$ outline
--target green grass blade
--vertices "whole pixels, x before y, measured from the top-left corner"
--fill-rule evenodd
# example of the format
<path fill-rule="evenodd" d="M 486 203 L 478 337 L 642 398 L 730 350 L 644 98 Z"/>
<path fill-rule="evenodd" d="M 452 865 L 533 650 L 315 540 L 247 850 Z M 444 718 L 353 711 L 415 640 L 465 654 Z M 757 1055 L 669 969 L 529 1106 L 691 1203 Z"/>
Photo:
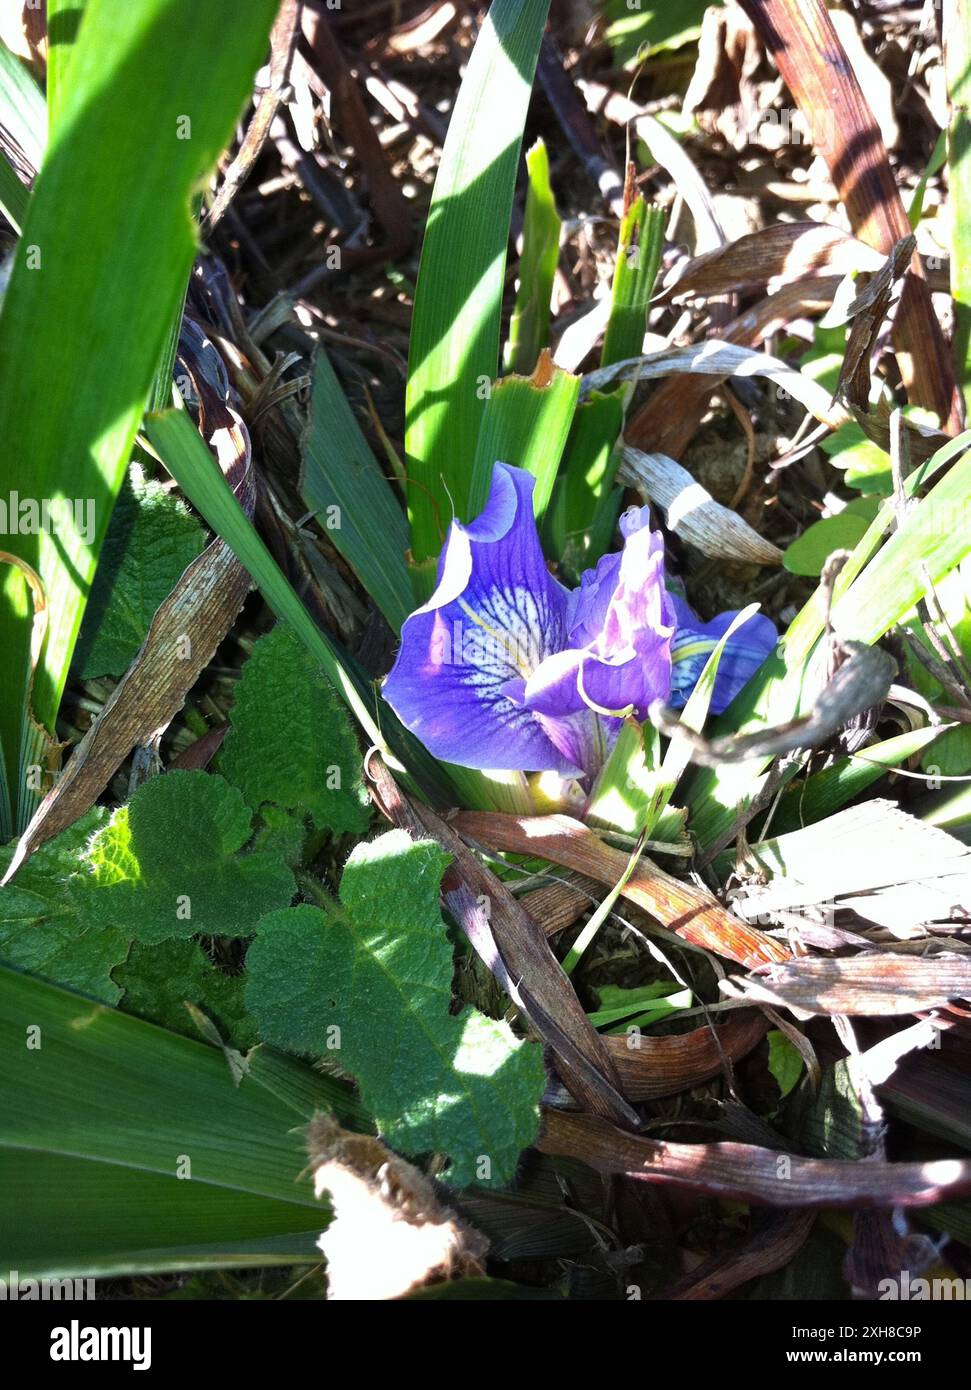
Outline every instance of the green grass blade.
<path fill-rule="evenodd" d="M 58 506 L 56 527 L 7 537 L 7 547 L 41 575 L 50 615 L 46 644 L 34 683 L 33 708 L 40 726 L 52 730 L 96 560 L 180 293 L 196 252 L 188 202 L 227 140 L 263 54 L 275 6 L 272 0 L 254 0 L 242 10 L 230 0 L 213 0 L 201 8 L 190 0 L 149 0 L 119 7 L 110 0 L 90 0 L 70 62 L 70 78 L 59 120 L 32 194 L 0 320 L 0 430 L 9 445 L 0 497 L 14 490 L 38 504 L 49 499 Z M 0 647 L 17 655 L 0 670 L 0 732 L 11 792 L 18 802 L 14 828 L 23 825 L 34 807 L 25 769 L 37 756 L 37 738 L 28 728 L 24 707 L 24 582 L 9 578 L 0 617 Z"/>
<path fill-rule="evenodd" d="M 4 1233 L 4 1258 L 24 1276 L 116 1274 L 198 1266 L 290 1262 L 312 1258 L 312 1238 L 326 1223 L 327 1212 L 315 1200 L 310 1182 L 299 1178 L 307 1163 L 300 1132 L 315 1108 L 344 1108 L 345 1089 L 290 1059 L 251 1053 L 251 1069 L 236 1088 L 221 1050 L 162 1029 L 26 975 L 0 967 L 0 1226 Z M 280 1068 L 294 1075 L 285 1091 L 280 1083 Z M 345 1122 L 360 1122 L 354 1109 L 344 1114 Z"/>
<path fill-rule="evenodd" d="M 922 217 L 928 182 L 945 164 L 947 157 L 948 131 L 941 131 L 929 161 L 920 177 L 912 195 L 907 211 L 908 220 L 912 229 L 916 229 Z"/>
<path fill-rule="evenodd" d="M 453 111 L 434 190 L 422 252 L 412 326 L 406 406 L 406 447 L 413 555 L 418 564 L 437 554 L 453 507 L 461 520 L 468 520 L 473 462 L 484 403 L 483 389 L 497 376 L 501 309 L 511 208 L 522 136 L 549 0 L 493 0 L 481 29 Z"/>
<path fill-rule="evenodd" d="M 319 350 L 316 359 L 310 417 L 303 445 L 301 489 L 305 501 L 396 633 L 412 609 L 412 589 L 404 555 L 410 542 L 406 517 L 367 442 L 348 403 L 324 349 Z"/>
<path fill-rule="evenodd" d="M 505 370 L 526 375 L 532 372 L 542 349 L 549 345 L 552 289 L 559 253 L 559 242 L 562 223 L 556 209 L 549 177 L 549 160 L 545 144 L 541 138 L 527 151 L 526 162 L 528 179 L 523 230 L 523 247 L 519 267 L 519 280 L 504 358 Z"/>
<path fill-rule="evenodd" d="M 935 585 L 971 552 L 971 454 L 966 454 L 917 504 L 855 582 L 834 604 L 832 618 L 834 628 L 842 638 L 873 643 L 906 615 L 926 592 L 929 581 Z"/>
<path fill-rule="evenodd" d="M 584 925 L 563 961 L 563 971 L 570 976 L 582 959 L 586 951 L 611 913 L 621 893 L 637 867 L 643 850 L 643 836 L 641 836 L 633 849 L 623 872 L 617 882 L 601 902 Z"/>
<path fill-rule="evenodd" d="M 533 497 L 533 510 L 538 522 L 542 522 L 551 494 L 561 456 L 569 434 L 579 394 L 580 378 L 557 368 L 550 370 L 547 356 L 531 378 L 512 376 L 501 379 L 493 385 L 484 413 L 478 439 L 469 504 L 470 515 L 475 516 L 483 509 L 488 497 L 494 465 L 498 460 L 523 468 L 536 479 Z"/>
<path fill-rule="evenodd" d="M 807 778 L 804 785 L 787 788 L 771 821 L 771 834 L 777 835 L 812 824 L 833 814 L 892 769 L 927 747 L 951 725 L 922 727 L 867 746 L 856 755 L 838 758 L 831 766 Z"/>
<path fill-rule="evenodd" d="M 630 382 L 607 394 L 595 393 L 578 408 L 557 493 L 548 538 L 567 578 L 576 583 L 582 570 L 595 564 L 609 547 L 623 495 L 613 485 L 620 459 L 617 447 L 626 406 L 634 388 Z M 601 367 L 642 354 L 647 310 L 663 251 L 664 214 L 638 196 L 622 220 L 609 316 L 601 357 Z"/>
<path fill-rule="evenodd" d="M 648 206 L 642 195 L 638 196 L 631 205 L 621 223 L 617 262 L 613 281 L 611 307 L 601 355 L 601 368 L 640 355 L 643 350 L 647 310 L 661 260 L 665 219 L 663 211 L 655 206 Z"/>

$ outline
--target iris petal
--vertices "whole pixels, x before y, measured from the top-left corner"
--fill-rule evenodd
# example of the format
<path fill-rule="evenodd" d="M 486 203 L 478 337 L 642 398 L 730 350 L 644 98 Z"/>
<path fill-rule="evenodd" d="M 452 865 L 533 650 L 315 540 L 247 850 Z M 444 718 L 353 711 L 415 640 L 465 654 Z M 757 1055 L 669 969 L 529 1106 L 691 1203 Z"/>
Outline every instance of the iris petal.
<path fill-rule="evenodd" d="M 733 621 L 739 610 L 726 611 L 705 624 L 685 601 L 676 595 L 672 595 L 678 627 L 671 649 L 673 664 L 670 703 L 673 708 L 683 707 L 712 651 Z M 722 713 L 776 647 L 778 636 L 774 624 L 763 614 L 755 614 L 743 624 L 729 640 L 722 655 L 716 677 L 710 709 L 715 714 Z"/>
<path fill-rule="evenodd" d="M 546 658 L 526 684 L 526 703 L 546 715 L 570 715 L 585 708 L 618 717 L 631 713 L 643 720 L 652 701 L 668 695 L 671 672 L 670 646 L 675 624 L 674 611 L 664 585 L 664 548 L 662 536 L 649 530 L 649 510 L 632 508 L 620 521 L 625 543 L 622 553 L 602 557 L 596 568 L 582 575 L 580 588 L 571 596 L 566 649 Z"/>
<path fill-rule="evenodd" d="M 627 712 L 643 721 L 656 698 L 682 707 L 714 647 L 736 615 L 729 611 L 704 624 L 683 598 L 667 591 L 662 535 L 651 531 L 649 508 L 632 508 L 620 518 L 623 551 L 603 557 L 570 594 L 551 576 L 544 559 L 532 510 L 533 479 L 521 469 L 496 463 L 487 507 L 470 525 L 453 523 L 441 557 L 435 595 L 404 622 L 399 655 L 384 687 L 385 697 L 405 724 L 436 757 L 468 767 L 591 776 L 599 769 Z M 774 648 L 777 631 L 767 618 L 755 614 L 728 641 L 717 675 L 710 709 L 721 713 Z"/>
<path fill-rule="evenodd" d="M 579 771 L 559 749 L 540 720 L 522 701 L 522 685 L 538 664 L 564 644 L 568 595 L 546 568 L 532 511 L 533 478 L 521 470 L 497 463 L 487 507 L 468 527 L 453 521 L 439 565 L 438 584 L 432 598 L 405 621 L 398 658 L 384 686 L 384 696 L 409 728 L 437 758 L 480 769 L 575 772 Z"/>

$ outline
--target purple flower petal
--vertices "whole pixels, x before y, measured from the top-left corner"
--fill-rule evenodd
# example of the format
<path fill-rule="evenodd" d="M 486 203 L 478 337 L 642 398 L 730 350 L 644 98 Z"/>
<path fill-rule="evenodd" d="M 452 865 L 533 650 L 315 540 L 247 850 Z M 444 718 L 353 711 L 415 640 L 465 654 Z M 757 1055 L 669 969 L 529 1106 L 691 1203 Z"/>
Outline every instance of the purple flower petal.
<path fill-rule="evenodd" d="M 664 549 L 662 535 L 649 531 L 649 509 L 631 509 L 620 521 L 626 544 L 621 554 L 602 557 L 595 570 L 585 572 L 571 602 L 566 650 L 550 655 L 526 682 L 525 703 L 548 716 L 569 715 L 587 708 L 618 717 L 631 711 L 643 720 L 653 699 L 668 697 L 671 670 L 670 645 L 674 629 L 674 611 L 664 585 Z"/>
<path fill-rule="evenodd" d="M 382 692 L 403 722 L 437 758 L 480 769 L 578 772 L 578 767 L 562 752 L 543 721 L 523 701 L 524 684 L 544 659 L 564 646 L 568 593 L 549 574 L 540 545 L 531 503 L 534 479 L 522 470 L 498 462 L 495 468 L 489 500 L 482 514 L 467 526 L 453 521 L 440 561 L 437 588 L 430 601 L 405 620 L 400 651 Z"/>
<path fill-rule="evenodd" d="M 725 611 L 707 623 L 703 623 L 687 602 L 676 595 L 671 595 L 677 619 L 677 631 L 671 647 L 673 661 L 670 705 L 681 709 L 693 689 L 712 651 L 740 610 Z M 729 639 L 720 661 L 710 707 L 714 714 L 722 713 L 775 648 L 778 638 L 774 624 L 763 614 L 754 614 Z"/>

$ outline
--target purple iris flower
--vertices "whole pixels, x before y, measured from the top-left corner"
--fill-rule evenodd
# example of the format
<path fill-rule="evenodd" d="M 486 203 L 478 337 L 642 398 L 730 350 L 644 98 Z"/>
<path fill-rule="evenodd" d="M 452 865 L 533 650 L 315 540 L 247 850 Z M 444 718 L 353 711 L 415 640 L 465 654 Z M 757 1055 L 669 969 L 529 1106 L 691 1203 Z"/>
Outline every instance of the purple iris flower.
<path fill-rule="evenodd" d="M 631 508 L 619 520 L 625 546 L 583 574 L 579 588 L 570 592 L 551 575 L 544 559 L 532 509 L 533 477 L 521 469 L 497 462 L 487 507 L 469 526 L 453 522 L 440 559 L 436 592 L 403 625 L 400 651 L 382 692 L 403 722 L 440 759 L 477 769 L 557 772 L 567 777 L 596 774 L 625 716 L 644 721 L 655 699 L 682 707 L 716 643 L 736 615 L 730 611 L 705 624 L 665 583 L 663 537 L 649 528 L 649 508 Z M 720 662 L 711 709 L 720 713 L 775 647 L 777 634 L 769 619 L 755 614 L 731 637 Z"/>

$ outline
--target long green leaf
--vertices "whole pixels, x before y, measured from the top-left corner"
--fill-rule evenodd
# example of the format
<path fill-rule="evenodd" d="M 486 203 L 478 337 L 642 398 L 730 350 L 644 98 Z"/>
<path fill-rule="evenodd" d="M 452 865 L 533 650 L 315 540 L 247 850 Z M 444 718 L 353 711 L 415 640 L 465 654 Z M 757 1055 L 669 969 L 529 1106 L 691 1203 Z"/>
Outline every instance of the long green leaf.
<path fill-rule="evenodd" d="M 583 569 L 594 566 L 608 548 L 623 494 L 612 486 L 621 457 L 617 445 L 624 419 L 624 404 L 621 392 L 603 393 L 593 392 L 590 399 L 578 406 L 565 452 L 562 474 L 556 486 L 548 527 L 549 547 L 569 581 L 577 582 Z"/>
<path fill-rule="evenodd" d="M 0 1226 L 7 1265 L 30 1277 L 102 1275 L 219 1265 L 312 1261 L 314 1236 L 325 1226 L 328 1213 L 315 1202 L 309 1182 L 299 1180 L 307 1162 L 299 1131 L 316 1109 L 336 1108 L 347 1123 L 362 1125 L 362 1114 L 342 1086 L 287 1058 L 258 1049 L 237 1088 L 221 1051 L 17 972 L 0 967 Z"/>
<path fill-rule="evenodd" d="M 549 176 L 549 159 L 545 143 L 540 138 L 528 152 L 526 162 L 528 179 L 523 232 L 523 245 L 519 268 L 519 280 L 504 358 L 505 370 L 527 375 L 534 369 L 541 350 L 549 344 L 552 289 L 559 252 L 559 241 L 562 224 L 555 206 Z"/>
<path fill-rule="evenodd" d="M 46 499 L 56 505 L 56 525 L 8 536 L 5 547 L 40 574 L 50 617 L 46 643 L 35 677 L 31 701 L 39 725 L 51 732 L 100 547 L 196 243 L 189 215 L 190 197 L 213 165 L 227 138 L 264 51 L 275 0 L 254 0 L 241 9 L 229 0 L 151 0 L 120 6 L 109 0 L 90 0 L 70 62 L 70 77 L 56 128 L 33 191 L 0 320 L 0 432 L 7 443 L 1 497 L 14 490 L 38 506 Z M 25 635 L 31 615 L 20 571 L 7 570 L 0 613 L 0 647 L 11 654 L 0 671 L 0 732 L 13 806 L 0 807 L 5 833 L 24 824 L 35 804 L 26 768 L 41 761 L 41 740 L 23 710 L 31 657 Z"/>
<path fill-rule="evenodd" d="M 602 368 L 639 355 L 643 350 L 648 305 L 661 261 L 665 215 L 657 206 L 648 206 L 642 195 L 631 204 L 621 224 L 617 260 L 613 282 L 610 314 L 604 338 L 600 364 Z"/>
<path fill-rule="evenodd" d="M 68 67 L 77 39 L 87 0 L 46 0 L 47 28 L 48 36 L 46 78 L 48 110 L 52 129 L 56 128 L 64 107 L 67 90 L 66 76 Z"/>
<path fill-rule="evenodd" d="M 777 835 L 814 823 L 834 813 L 888 772 L 927 747 L 950 726 L 944 725 L 932 726 L 928 725 L 865 747 L 856 755 L 839 758 L 830 766 L 807 778 L 804 783 L 787 789 L 779 801 L 778 809 L 771 822 L 771 834 Z"/>
<path fill-rule="evenodd" d="M 406 447 L 413 556 L 418 565 L 438 554 L 452 506 L 460 519 L 469 520 L 468 500 L 472 489 L 472 466 L 485 396 L 482 392 L 497 375 L 501 308 L 510 217 L 521 141 L 549 0 L 493 0 L 472 54 L 453 112 L 436 181 L 421 257 L 412 326 L 406 406 Z"/>
<path fill-rule="evenodd" d="M 405 559 L 409 536 L 406 518 L 361 430 L 346 399 L 324 349 L 317 353 L 309 425 L 303 443 L 301 491 L 308 506 L 313 508 L 321 525 L 396 632 L 412 609 L 412 590 Z"/>
<path fill-rule="evenodd" d="M 562 452 L 569 434 L 579 394 L 580 378 L 551 366 L 549 357 L 545 357 L 530 378 L 515 375 L 503 378 L 493 386 L 480 427 L 469 504 L 470 516 L 479 513 L 487 501 L 494 465 L 498 461 L 515 465 L 531 473 L 536 480 L 533 496 L 533 510 L 538 522 L 542 520 L 551 495 Z"/>

